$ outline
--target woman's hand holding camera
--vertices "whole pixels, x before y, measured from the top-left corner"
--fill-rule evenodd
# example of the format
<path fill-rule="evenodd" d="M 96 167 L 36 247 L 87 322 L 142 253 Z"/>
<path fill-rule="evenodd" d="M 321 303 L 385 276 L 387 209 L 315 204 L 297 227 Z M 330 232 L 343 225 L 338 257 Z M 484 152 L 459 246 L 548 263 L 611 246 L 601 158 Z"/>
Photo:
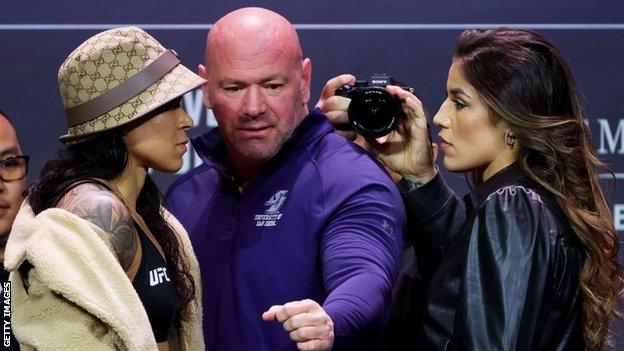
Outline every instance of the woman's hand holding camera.
<path fill-rule="evenodd" d="M 438 147 L 436 143 L 431 143 L 428 137 L 427 122 L 422 104 L 418 98 L 411 93 L 396 86 L 387 85 L 386 89 L 400 100 L 405 117 L 400 120 L 396 129 L 385 136 L 364 141 L 362 137 L 351 131 L 339 131 L 342 135 L 369 150 L 391 173 L 392 178 L 397 181 L 404 177 L 410 182 L 424 184 L 433 178 L 437 172 L 434 163 L 437 156 Z M 351 75 L 342 75 L 329 80 L 322 91 L 321 96 L 317 105 L 334 125 L 348 124 L 348 116 L 347 112 L 350 100 L 344 97 L 334 95 L 336 90 L 348 84 L 352 85 L 355 81 L 355 77 Z"/>
<path fill-rule="evenodd" d="M 368 150 L 388 168 L 397 173 L 411 182 L 424 184 L 433 178 L 437 172 L 434 163 L 437 156 L 437 145 L 430 142 L 427 129 L 427 121 L 421 101 L 411 93 L 404 90 L 399 87 L 390 85 L 385 88 L 400 100 L 406 118 L 400 120 L 397 128 L 385 136 L 368 141 Z"/>

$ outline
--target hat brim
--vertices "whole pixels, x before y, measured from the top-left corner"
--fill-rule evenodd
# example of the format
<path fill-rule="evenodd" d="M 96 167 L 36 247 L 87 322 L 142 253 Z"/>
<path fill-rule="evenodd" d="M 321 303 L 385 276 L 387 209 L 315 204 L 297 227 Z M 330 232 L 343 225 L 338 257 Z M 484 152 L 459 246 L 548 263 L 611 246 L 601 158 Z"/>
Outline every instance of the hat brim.
<path fill-rule="evenodd" d="M 94 119 L 69 128 L 68 133 L 58 138 L 63 143 L 75 143 L 89 138 L 104 132 L 112 130 L 138 119 L 167 103 L 206 83 L 204 79 L 200 77 L 181 64 L 179 64 L 157 81 L 142 92 L 110 111 Z"/>

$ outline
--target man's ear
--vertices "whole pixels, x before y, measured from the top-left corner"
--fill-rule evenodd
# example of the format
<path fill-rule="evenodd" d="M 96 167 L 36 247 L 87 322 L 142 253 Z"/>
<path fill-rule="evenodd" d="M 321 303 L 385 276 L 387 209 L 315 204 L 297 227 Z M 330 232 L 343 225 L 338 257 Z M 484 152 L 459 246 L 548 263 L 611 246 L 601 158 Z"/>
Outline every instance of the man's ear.
<path fill-rule="evenodd" d="M 203 103 L 206 108 L 211 108 L 212 106 L 208 87 L 208 83 L 204 83 L 201 87 L 203 93 L 203 97 L 202 99 Z M 206 80 L 208 80 L 208 76 L 206 67 L 204 65 L 200 64 L 199 66 L 198 64 L 198 75 L 202 78 Z"/>
<path fill-rule="evenodd" d="M 300 93 L 304 104 L 308 104 L 310 97 L 311 78 L 312 72 L 312 64 L 310 59 L 306 57 L 303 61 L 302 73 L 300 85 Z"/>

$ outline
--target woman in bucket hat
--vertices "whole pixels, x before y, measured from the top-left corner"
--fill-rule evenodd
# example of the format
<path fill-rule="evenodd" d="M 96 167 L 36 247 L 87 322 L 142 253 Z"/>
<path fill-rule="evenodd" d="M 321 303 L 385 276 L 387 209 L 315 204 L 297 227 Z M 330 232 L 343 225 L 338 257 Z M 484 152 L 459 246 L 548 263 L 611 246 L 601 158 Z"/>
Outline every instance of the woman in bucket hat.
<path fill-rule="evenodd" d="M 91 37 L 70 54 L 59 69 L 59 85 L 68 123 L 68 132 L 59 139 L 67 145 L 60 158 L 49 162 L 43 168 L 40 181 L 33 186 L 16 219 L 6 250 L 5 266 L 12 272 L 12 316 L 13 330 L 23 349 L 50 350 L 202 350 L 200 284 L 198 265 L 186 232 L 174 217 L 164 209 L 161 194 L 147 173 L 149 168 L 173 173 L 181 168 L 187 141 L 186 130 L 192 126 L 192 120 L 180 107 L 181 96 L 205 82 L 182 65 L 175 52 L 166 49 L 147 33 L 136 27 L 125 27 L 106 31 Z"/>

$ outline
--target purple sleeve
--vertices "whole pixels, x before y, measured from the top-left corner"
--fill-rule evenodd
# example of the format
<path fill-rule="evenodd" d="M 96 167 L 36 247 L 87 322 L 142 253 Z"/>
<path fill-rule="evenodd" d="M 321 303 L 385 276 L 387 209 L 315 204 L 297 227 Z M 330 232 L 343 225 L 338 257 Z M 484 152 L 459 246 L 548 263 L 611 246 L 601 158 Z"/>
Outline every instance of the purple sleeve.
<path fill-rule="evenodd" d="M 359 343 L 377 335 L 381 332 L 390 306 L 391 292 L 398 273 L 399 259 L 403 244 L 402 233 L 405 222 L 404 208 L 397 190 L 392 184 L 369 184 L 348 198 L 330 218 L 321 242 L 321 250 L 323 269 L 323 276 L 328 295 L 323 306 L 334 322 L 334 329 L 338 345 L 344 340 L 350 350 L 355 346 L 351 343 Z"/>

